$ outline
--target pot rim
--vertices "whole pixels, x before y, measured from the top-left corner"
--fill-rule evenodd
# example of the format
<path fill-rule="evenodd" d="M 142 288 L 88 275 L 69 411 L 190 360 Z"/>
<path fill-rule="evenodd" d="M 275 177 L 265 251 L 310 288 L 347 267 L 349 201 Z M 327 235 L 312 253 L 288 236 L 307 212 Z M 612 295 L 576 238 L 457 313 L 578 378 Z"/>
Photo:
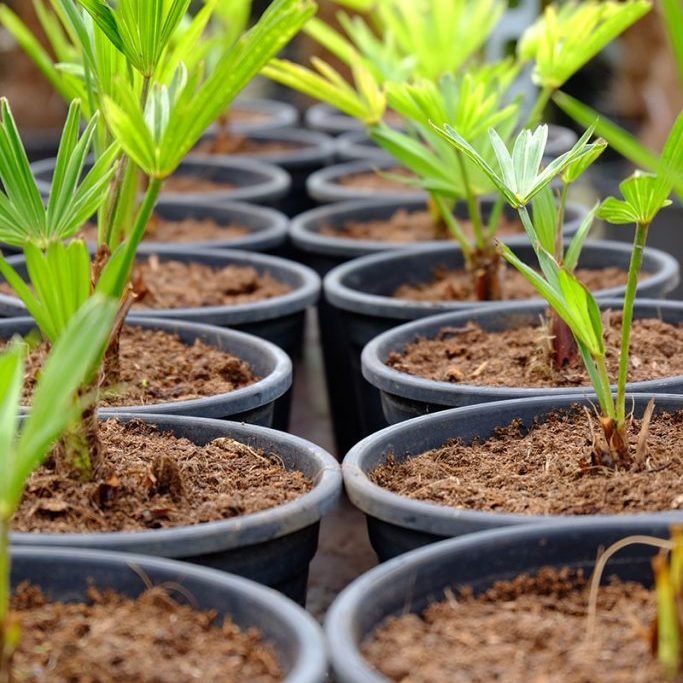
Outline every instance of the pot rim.
<path fill-rule="evenodd" d="M 165 414 L 188 415 L 187 411 L 209 417 L 218 410 L 224 415 L 227 409 L 226 404 L 233 403 L 237 405 L 233 412 L 237 415 L 267 405 L 284 394 L 291 387 L 292 373 L 292 362 L 288 355 L 276 345 L 268 341 L 247 333 L 211 325 L 196 323 L 180 320 L 149 318 L 143 315 L 132 314 L 126 318 L 126 326 L 141 326 L 145 329 L 163 330 L 172 334 L 181 331 L 191 333 L 196 332 L 198 339 L 202 335 L 210 335 L 216 339 L 222 338 L 230 343 L 234 341 L 253 346 L 261 356 L 270 361 L 272 368 L 268 374 L 252 384 L 232 391 L 198 398 L 172 401 L 162 401 L 146 404 L 133 404 L 117 407 L 102 407 L 99 412 L 106 416 L 113 412 L 134 412 L 138 414 L 157 414 L 159 410 L 166 410 Z M 29 325 L 35 330 L 37 325 L 31 316 L 0 319 L 0 338 L 6 328 L 21 327 Z M 205 341 L 207 344 L 218 347 Z"/>
<path fill-rule="evenodd" d="M 181 251 L 186 248 L 211 249 L 268 249 L 277 247 L 285 241 L 288 233 L 289 223 L 289 218 L 280 211 L 268 206 L 263 206 L 242 201 L 179 202 L 173 199 L 160 197 L 154 210 L 164 209 L 177 210 L 181 212 L 191 211 L 195 208 L 211 213 L 216 213 L 225 217 L 220 219 L 222 227 L 228 227 L 222 220 L 241 220 L 240 216 L 250 215 L 263 222 L 267 227 L 250 230 L 247 235 L 229 240 L 211 240 L 188 242 L 159 242 L 152 240 L 145 240 L 144 244 L 157 248 L 161 247 L 168 248 L 172 247 Z M 89 243 L 90 247 L 94 248 L 93 243 Z"/>
<path fill-rule="evenodd" d="M 371 252 L 414 249 L 416 246 L 448 244 L 452 246 L 458 245 L 455 241 L 439 240 L 405 243 L 365 239 L 355 239 L 321 234 L 318 228 L 331 218 L 345 218 L 355 221 L 354 213 L 372 209 L 383 210 L 394 209 L 426 209 L 425 197 L 409 196 L 404 198 L 360 199 L 337 202 L 320 206 L 304 212 L 292 218 L 289 228 L 289 235 L 296 248 L 312 253 L 353 258 L 366 255 Z M 575 232 L 581 221 L 588 213 L 586 207 L 570 200 L 567 204 L 567 212 L 574 216 L 565 226 L 564 235 Z M 503 241 L 508 244 L 528 244 L 528 238 L 522 233 L 517 236 L 505 237 Z M 492 200 L 483 198 L 484 203 Z"/>
<path fill-rule="evenodd" d="M 502 310 L 494 305 L 468 311 L 454 312 L 423 318 L 401 325 L 379 335 L 369 342 L 364 348 L 361 356 L 362 372 L 366 380 L 379 390 L 399 397 L 448 406 L 456 395 L 467 394 L 473 396 L 473 403 L 487 402 L 493 399 L 498 400 L 539 396 L 573 395 L 582 396 L 593 389 L 588 385 L 577 387 L 537 387 L 478 385 L 433 380 L 401 372 L 386 365 L 387 353 L 398 350 L 401 343 L 396 340 L 408 335 L 414 337 L 425 336 L 425 328 L 429 329 L 427 336 L 432 335 L 432 328 L 455 326 L 466 323 L 479 315 Z M 627 383 L 627 390 L 631 393 L 663 392 L 673 383 L 680 385 L 683 380 L 683 374 L 664 378 Z M 679 310 L 683 315 L 683 301 L 651 299 L 635 299 L 635 312 L 640 307 L 655 307 L 666 310 Z M 546 301 L 538 301 L 523 303 L 509 303 L 504 310 L 505 314 L 530 311 L 542 315 L 549 307 Z M 614 298 L 597 300 L 601 310 L 621 308 L 624 301 Z M 612 385 L 612 391 L 616 391 L 616 385 Z"/>
<path fill-rule="evenodd" d="M 387 679 L 371 666 L 360 653 L 358 643 L 366 634 L 358 632 L 355 616 L 366 611 L 369 598 L 378 592 L 379 587 L 395 582 L 409 573 L 415 574 L 418 567 L 449 563 L 452 567 L 456 565 L 456 558 L 464 558 L 479 554 L 483 546 L 490 546 L 504 553 L 510 548 L 533 547 L 542 537 L 576 531 L 576 526 L 569 522 L 546 523 L 513 528 L 495 529 L 448 539 L 413 550 L 378 565 L 356 579 L 339 594 L 329 609 L 324 622 L 325 635 L 332 667 L 336 674 L 340 675 L 342 681 L 361 681 L 365 683 L 387 683 Z M 624 531 L 624 536 L 628 534 L 652 534 L 654 530 L 663 536 L 668 535 L 668 525 L 662 520 L 631 520 L 626 524 L 600 519 L 590 526 L 596 536 Z M 379 613 L 373 626 L 378 626 L 388 615 Z"/>
<path fill-rule="evenodd" d="M 195 159 L 218 158 L 232 159 L 251 158 L 273 164 L 292 168 L 303 167 L 332 160 L 336 150 L 335 141 L 328 135 L 318 131 L 295 128 L 279 128 L 260 130 L 248 131 L 243 134 L 248 139 L 263 142 L 291 142 L 298 146 L 290 150 L 282 150 L 263 154 L 243 153 L 206 155 L 191 152 L 188 156 Z M 215 137 L 215 133 L 210 130 L 202 137 L 206 139 Z"/>
<path fill-rule="evenodd" d="M 141 420 L 147 423 L 162 425 L 165 430 L 173 425 L 213 428 L 224 436 L 240 440 L 256 435 L 269 448 L 277 449 L 278 444 L 290 443 L 318 467 L 313 489 L 293 500 L 269 509 L 223 520 L 169 528 L 148 530 L 75 533 L 49 533 L 11 532 L 11 543 L 23 546 L 90 548 L 137 551 L 146 554 L 163 554 L 168 546 L 181 547 L 195 555 L 224 551 L 272 540 L 298 531 L 317 522 L 334 506 L 341 491 L 341 470 L 338 462 L 322 448 L 305 439 L 269 428 L 215 419 L 171 415 L 145 414 L 113 410 L 99 419 Z"/>
<path fill-rule="evenodd" d="M 245 171 L 261 177 L 259 181 L 238 187 L 207 192 L 164 192 L 162 196 L 167 201 L 194 203 L 224 201 L 244 201 L 268 198 L 276 199 L 285 195 L 289 190 L 292 183 L 291 176 L 282 168 L 271 163 L 247 157 L 232 157 L 222 156 L 208 157 L 194 156 L 190 154 L 180 163 L 178 170 L 182 176 L 184 170 L 202 168 L 229 170 L 239 173 Z M 38 189 L 42 196 L 48 196 L 51 190 L 51 175 L 56 163 L 56 156 L 34 162 L 31 165 Z M 46 174 L 50 174 L 50 180 L 42 178 Z"/>
<path fill-rule="evenodd" d="M 317 683 L 324 677 L 327 668 L 326 647 L 321 629 L 310 614 L 277 591 L 245 578 L 214 569 L 163 558 L 109 551 L 60 548 L 45 548 L 38 546 L 12 546 L 11 551 L 12 560 L 26 560 L 37 563 L 60 564 L 60 559 L 77 571 L 82 565 L 83 584 L 86 585 L 88 566 L 98 565 L 112 572 L 124 569 L 133 571 L 140 570 L 146 574 L 170 574 L 208 584 L 217 592 L 235 593 L 254 602 L 259 609 L 276 617 L 295 636 L 298 653 L 290 671 L 284 681 L 288 683 Z"/>
<path fill-rule="evenodd" d="M 335 267 L 324 277 L 323 286 L 325 295 L 331 304 L 338 308 L 356 313 L 380 317 L 394 317 L 413 320 L 415 314 L 422 315 L 435 314 L 451 310 L 474 310 L 482 307 L 481 302 L 423 302 L 398 299 L 390 296 L 366 293 L 346 285 L 344 281 L 351 274 L 358 271 L 372 271 L 380 264 L 397 259 L 405 258 L 409 254 L 404 250 L 394 250 L 366 255 Z M 658 268 L 646 281 L 639 284 L 638 289 L 668 282 L 674 282 L 673 288 L 679 279 L 679 265 L 677 260 L 667 252 L 646 246 L 644 254 L 657 264 Z M 584 245 L 584 253 L 593 249 L 599 251 L 611 250 L 625 255 L 631 253 L 631 245 L 605 240 L 587 240 Z M 412 247 L 409 255 L 438 256 L 443 252 L 451 253 L 460 251 L 459 246 L 449 244 L 439 245 L 428 244 Z M 608 288 L 595 293 L 598 298 L 616 297 L 623 294 L 625 286 Z M 510 306 L 510 301 L 504 301 L 490 305 Z M 539 297 L 522 301 L 535 303 L 543 300 Z M 532 247 L 527 243 L 513 246 L 524 249 Z"/>
<path fill-rule="evenodd" d="M 255 267 L 261 271 L 283 269 L 295 275 L 301 283 L 289 292 L 280 296 L 255 302 L 232 305 L 208 306 L 194 308 L 152 309 L 139 310 L 135 313 L 148 318 L 181 319 L 189 322 L 202 321 L 211 316 L 220 317 L 229 316 L 231 324 L 242 324 L 234 318 L 243 317 L 245 323 L 262 321 L 281 317 L 302 311 L 317 301 L 320 290 L 320 278 L 313 270 L 305 266 L 281 257 L 242 250 L 232 250 L 228 249 L 212 250 L 189 247 L 181 250 L 167 245 L 149 245 L 142 243 L 138 249 L 138 256 L 158 255 L 170 260 L 181 256 L 196 257 L 200 263 L 221 261 L 226 265 L 234 263 Z M 19 298 L 0 293 L 0 304 L 19 310 L 25 315 L 25 307 Z M 25 263 L 24 255 L 8 257 L 7 262 L 15 267 Z M 191 261 L 190 257 L 184 261 Z"/>
<path fill-rule="evenodd" d="M 367 454 L 395 444 L 399 447 L 406 432 L 432 428 L 436 425 L 465 422 L 479 414 L 528 407 L 538 409 L 537 415 L 583 402 L 597 403 L 597 397 L 590 389 L 581 395 L 569 394 L 512 399 L 454 408 L 413 418 L 388 427 L 367 437 L 354 446 L 343 459 L 342 467 L 345 489 L 352 503 L 368 516 L 405 528 L 447 536 L 452 535 L 451 526 L 456 521 L 474 523 L 479 528 L 517 526 L 570 520 L 574 525 L 589 524 L 597 519 L 607 522 L 638 520 L 659 522 L 671 520 L 683 521 L 683 511 L 652 512 L 596 515 L 524 515 L 516 513 L 482 511 L 469 509 L 458 509 L 429 502 L 414 500 L 389 491 L 371 481 L 365 471 L 363 462 Z M 659 393 L 628 393 L 627 400 L 636 403 L 647 402 L 652 396 L 668 405 L 673 404 L 683 409 L 683 395 Z M 424 520 L 429 520 L 429 529 L 425 528 Z"/>

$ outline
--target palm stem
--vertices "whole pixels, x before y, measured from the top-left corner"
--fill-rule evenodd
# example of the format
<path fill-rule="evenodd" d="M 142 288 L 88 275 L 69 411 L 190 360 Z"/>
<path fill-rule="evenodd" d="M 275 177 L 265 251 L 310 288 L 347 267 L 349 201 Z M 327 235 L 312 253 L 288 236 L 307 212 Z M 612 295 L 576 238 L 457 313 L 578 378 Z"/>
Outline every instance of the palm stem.
<path fill-rule="evenodd" d="M 442 196 L 434 194 L 433 199 L 434 203 L 438 210 L 443 220 L 461 247 L 466 264 L 470 264 L 472 257 L 472 248 L 458 221 Z"/>
<path fill-rule="evenodd" d="M 9 544 L 9 520 L 6 518 L 0 518 L 0 683 L 8 683 L 10 679 L 9 662 L 10 658 L 9 645 L 6 638 L 8 625 L 10 586 L 10 567 Z"/>
<path fill-rule="evenodd" d="M 638 223 L 629 268 L 628 278 L 622 314 L 622 329 L 617 390 L 617 401 L 616 412 L 617 428 L 622 429 L 625 424 L 625 397 L 628 372 L 631 330 L 633 316 L 633 312 L 637 286 L 643 258 L 644 249 L 647 239 L 649 223 Z"/>
<path fill-rule="evenodd" d="M 461 172 L 466 195 L 466 200 L 475 238 L 477 248 L 484 250 L 486 247 L 486 242 L 484 238 L 483 228 L 483 224 L 478 203 L 470 185 L 466 167 L 461 152 L 457 153 L 458 162 Z"/>
<path fill-rule="evenodd" d="M 543 114 L 552 94 L 552 89 L 546 86 L 540 92 L 534 105 L 527 121 L 526 128 L 535 128 L 541 120 Z"/>

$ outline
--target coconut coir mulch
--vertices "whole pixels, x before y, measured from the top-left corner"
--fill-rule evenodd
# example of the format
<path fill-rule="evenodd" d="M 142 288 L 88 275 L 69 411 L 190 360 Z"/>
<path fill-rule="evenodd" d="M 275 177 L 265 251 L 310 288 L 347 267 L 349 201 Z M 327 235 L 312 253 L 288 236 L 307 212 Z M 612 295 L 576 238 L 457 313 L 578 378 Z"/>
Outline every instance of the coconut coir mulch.
<path fill-rule="evenodd" d="M 428 211 L 408 211 L 404 209 L 398 209 L 390 218 L 383 220 L 355 221 L 349 221 L 339 228 L 335 228 L 331 226 L 323 226 L 320 233 L 325 236 L 351 239 L 408 243 L 436 240 L 453 239 L 447 231 L 436 232 L 434 220 Z M 503 217 L 499 226 L 498 236 L 518 235 L 524 232 L 521 222 Z M 459 219 L 459 224 L 466 234 L 472 234 L 472 226 L 469 220 Z"/>
<path fill-rule="evenodd" d="M 336 182 L 343 187 L 365 191 L 392 192 L 404 193 L 412 191 L 410 187 L 404 183 L 387 176 L 386 174 L 402 177 L 413 180 L 417 177 L 414 174 L 404 168 L 395 168 L 387 169 L 381 173 L 373 171 L 352 174 L 340 177 Z"/>
<path fill-rule="evenodd" d="M 640 584 L 614 580 L 600 589 L 595 633 L 586 638 L 588 590 L 581 578 L 566 570 L 544 569 L 535 577 L 521 576 L 512 581 L 498 583 L 477 598 L 467 591 L 457 596 L 450 593 L 445 601 L 432 604 L 421 615 L 410 614 L 388 620 L 363 644 L 363 653 L 372 665 L 391 680 L 403 683 L 589 683 L 671 683 L 650 651 L 649 632 L 655 612 L 655 595 Z"/>
<path fill-rule="evenodd" d="M 683 412 L 655 414 L 650 425 L 647 462 L 627 470 L 616 471 L 585 467 L 591 451 L 591 429 L 587 413 L 578 407 L 573 410 L 555 412 L 527 432 L 518 420 L 501 428 L 489 439 L 466 444 L 457 438 L 440 447 L 400 462 L 392 455 L 369 475 L 373 482 L 404 497 L 462 509 L 535 515 L 577 515 L 648 512 L 683 509 L 683 451 L 678 447 L 683 439 Z M 635 452 L 640 423 L 636 419 L 630 432 L 631 450 Z"/>
<path fill-rule="evenodd" d="M 186 218 L 178 220 L 168 220 L 155 215 L 149 223 L 144 236 L 144 241 L 151 241 L 165 243 L 188 243 L 218 241 L 229 241 L 250 234 L 249 228 L 235 223 L 223 225 L 210 218 Z M 97 227 L 90 224 L 78 235 L 88 241 L 93 242 L 97 241 Z"/>
<path fill-rule="evenodd" d="M 472 275 L 464 270 L 451 270 L 445 267 L 434 268 L 432 281 L 417 283 L 407 283 L 397 288 L 393 294 L 394 298 L 416 301 L 475 301 L 475 289 Z M 627 272 L 615 267 L 599 269 L 586 269 L 578 268 L 575 273 L 578 279 L 591 291 L 603 290 L 609 288 L 623 286 L 627 283 Z M 505 298 L 510 300 L 540 298 L 537 291 L 518 271 L 506 267 L 503 271 L 503 282 Z M 642 274 L 640 280 L 646 279 L 648 275 Z"/>
<path fill-rule="evenodd" d="M 232 183 L 214 180 L 207 177 L 188 175 L 190 174 L 177 174 L 167 179 L 164 183 L 161 191 L 161 195 L 173 193 L 197 193 L 202 194 L 228 191 L 236 188 L 236 185 Z"/>
<path fill-rule="evenodd" d="M 51 683 L 186 683 L 198 681 L 220 681 L 224 683 L 275 683 L 282 680 L 283 674 L 276 655 L 255 629 L 241 630 L 229 619 L 221 620 L 215 612 L 200 612 L 173 599 L 171 592 L 158 587 L 150 589 L 134 600 L 110 591 L 89 588 L 87 604 L 49 602 L 39 589 L 25 584 L 18 588 L 12 602 L 21 627 L 21 639 L 13 661 L 14 683 L 34 682 Z"/>
<path fill-rule="evenodd" d="M 104 450 L 103 471 L 90 482 L 83 482 L 71 473 L 60 472 L 52 459 L 32 475 L 13 525 L 14 530 L 52 533 L 124 531 L 177 527 L 226 519 L 275 507 L 295 499 L 311 490 L 314 483 L 298 471 L 288 471 L 277 454 L 255 449 L 228 438 L 220 438 L 200 447 L 171 433 L 163 433 L 139 420 L 124 423 L 111 419 L 99 424 Z"/>
<path fill-rule="evenodd" d="M 123 328 L 119 351 L 120 371 L 119 385 L 106 388 L 101 398 L 101 406 L 127 406 L 195 399 L 227 393 L 251 385 L 259 379 L 252 371 L 249 365 L 232 354 L 224 352 L 199 340 L 188 346 L 176 336 L 160 330 L 151 330 L 127 326 Z M 24 400 L 28 403 L 49 349 L 46 342 L 32 348 L 27 360 L 27 380 L 24 386 Z"/>
<path fill-rule="evenodd" d="M 222 268 L 212 267 L 201 263 L 159 259 L 155 254 L 136 264 L 133 277 L 139 297 L 132 307 L 139 309 L 199 308 L 206 306 L 225 306 L 250 303 L 281 296 L 291 291 L 291 287 L 277 280 L 267 272 L 261 274 L 251 266 L 230 265 Z M 16 296 L 14 290 L 5 282 L 0 282 L 0 293 Z"/>
<path fill-rule="evenodd" d="M 154 256 L 146 260 L 138 262 L 135 269 L 135 277 L 142 285 L 144 295 L 134 304 L 134 308 L 195 308 L 207 306 L 235 305 L 255 302 L 283 295 L 292 290 L 289 286 L 275 279 L 268 273 L 261 274 L 251 266 L 230 265 L 222 268 L 217 268 L 194 262 L 185 262 L 170 260 L 161 260 Z"/>
<path fill-rule="evenodd" d="M 550 347 L 549 331 L 540 325 L 526 325 L 499 332 L 487 332 L 471 321 L 461 328 L 444 328 L 432 339 L 420 338 L 405 347 L 402 352 L 392 352 L 385 363 L 390 367 L 404 373 L 432 380 L 481 386 L 506 387 L 532 387 L 545 388 L 587 386 L 590 382 L 581 359 L 567 367 L 559 369 L 549 361 Z M 633 321 L 632 328 L 629 381 L 645 381 L 683 375 L 683 330 L 680 325 L 672 325 L 657 319 L 643 319 Z M 607 364 L 610 375 L 616 377 L 618 370 L 622 313 L 611 312 L 603 315 L 607 353 Z"/>

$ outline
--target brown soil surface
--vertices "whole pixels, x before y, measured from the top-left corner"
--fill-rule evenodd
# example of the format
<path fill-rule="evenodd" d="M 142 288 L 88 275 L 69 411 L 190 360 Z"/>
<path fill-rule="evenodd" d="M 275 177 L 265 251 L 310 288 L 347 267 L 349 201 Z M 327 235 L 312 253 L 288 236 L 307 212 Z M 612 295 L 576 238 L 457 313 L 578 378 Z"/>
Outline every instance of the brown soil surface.
<path fill-rule="evenodd" d="M 144 241 L 152 241 L 164 243 L 189 243 L 215 241 L 229 241 L 247 235 L 251 232 L 249 228 L 238 224 L 222 225 L 212 219 L 187 218 L 175 221 L 168 220 L 155 216 L 150 222 L 144 237 Z M 92 242 L 97 241 L 97 226 L 89 224 L 80 234 L 80 237 Z"/>
<path fill-rule="evenodd" d="M 134 279 L 142 293 L 133 306 L 137 310 L 232 305 L 256 302 L 284 295 L 292 290 L 289 286 L 276 280 L 267 273 L 260 275 L 256 269 L 250 266 L 241 266 L 233 265 L 222 268 L 215 268 L 199 263 L 187 263 L 170 260 L 162 261 L 153 255 L 146 260 L 137 263 L 134 273 Z M 0 282 L 0 293 L 16 297 L 14 290 L 5 282 Z"/>
<path fill-rule="evenodd" d="M 237 106 L 229 110 L 229 122 L 250 123 L 256 124 L 257 123 L 264 123 L 268 122 L 273 118 L 271 114 L 264 112 L 246 109 L 241 109 Z"/>
<path fill-rule="evenodd" d="M 447 235 L 436 233 L 433 219 L 428 211 L 408 211 L 404 209 L 398 209 L 388 220 L 356 221 L 349 221 L 339 229 L 329 226 L 323 226 L 320 232 L 322 235 L 352 239 L 406 243 L 448 239 Z M 502 236 L 517 235 L 523 233 L 521 222 L 504 219 L 500 222 L 497 235 Z M 467 235 L 472 233 L 471 221 L 459 219 L 459 223 Z"/>
<path fill-rule="evenodd" d="M 277 657 L 256 629 L 242 631 L 229 618 L 222 621 L 215 612 L 199 612 L 172 597 L 172 588 L 151 588 L 134 600 L 113 592 L 89 588 L 87 603 L 70 603 L 50 602 L 37 588 L 24 584 L 18 590 L 12 601 L 21 626 L 20 644 L 14 658 L 14 682 L 73 683 L 188 683 L 200 680 L 227 683 L 274 683 L 284 678 Z"/>
<path fill-rule="evenodd" d="M 139 262 L 136 267 L 136 276 L 144 284 L 145 296 L 135 304 L 135 308 L 150 308 L 155 309 L 231 305 L 255 302 L 284 295 L 290 291 L 290 287 L 276 280 L 267 273 L 260 275 L 256 269 L 250 266 L 227 266 L 223 268 L 214 268 L 198 263 L 187 263 L 169 260 L 161 261 L 151 256 L 147 261 Z"/>
<path fill-rule="evenodd" d="M 586 638 L 588 588 L 580 577 L 567 570 L 542 569 L 536 577 L 521 576 L 512 581 L 498 583 L 476 598 L 468 590 L 456 596 L 449 592 L 444 601 L 431 604 L 421 615 L 411 614 L 389 619 L 364 643 L 363 652 L 372 665 L 391 680 L 406 683 L 603 683 L 666 683 L 671 681 L 650 652 L 649 632 L 655 613 L 655 594 L 637 583 L 612 580 L 600 589 L 595 633 Z"/>
<path fill-rule="evenodd" d="M 406 347 L 402 353 L 393 352 L 385 363 L 398 371 L 432 380 L 483 386 L 510 387 L 570 387 L 591 385 L 580 357 L 571 367 L 557 369 L 550 361 L 550 341 L 548 327 L 540 325 L 519 327 L 501 332 L 487 332 L 471 321 L 463 329 L 443 328 L 434 339 L 420 338 Z M 631 349 L 629 372 L 629 381 L 643 381 L 683 375 L 683 327 L 671 325 L 656 319 L 634 320 L 632 326 Z M 613 377 L 617 377 L 621 337 L 621 313 L 611 312 L 604 315 L 608 370 Z"/>
<path fill-rule="evenodd" d="M 190 346 L 183 343 L 178 337 L 159 330 L 151 330 L 125 326 L 120 342 L 121 385 L 110 389 L 102 398 L 101 406 L 116 406 L 144 405 L 165 402 L 195 399 L 227 393 L 254 383 L 258 380 L 247 363 L 232 355 L 210 346 L 198 339 Z M 24 400 L 28 403 L 50 347 L 43 343 L 32 349 L 27 360 L 27 380 L 24 386 Z"/>
<path fill-rule="evenodd" d="M 374 171 L 371 171 L 339 177 L 336 182 L 341 186 L 353 189 L 383 192 L 391 192 L 404 193 L 414 191 L 411 187 L 401 182 L 394 180 Z M 398 167 L 383 170 L 382 173 L 386 173 L 401 176 L 412 179 L 416 177 L 412 172 L 402 168 Z"/>
<path fill-rule="evenodd" d="M 101 423 L 104 470 L 90 482 L 84 482 L 70 473 L 61 473 L 51 459 L 32 475 L 12 528 L 18 531 L 56 533 L 123 531 L 136 531 L 153 528 L 169 528 L 222 520 L 275 507 L 295 499 L 311 490 L 313 485 L 301 472 L 286 470 L 277 454 L 257 450 L 228 438 L 217 439 L 200 447 L 185 439 L 180 439 L 169 433 L 163 433 L 139 420 L 124 423 L 111 419 Z"/>
<path fill-rule="evenodd" d="M 214 138 L 201 142 L 192 152 L 197 154 L 220 155 L 247 154 L 257 156 L 264 156 L 277 154 L 302 149 L 304 145 L 280 141 L 259 142 L 246 136 L 226 136 L 219 138 Z"/>
<path fill-rule="evenodd" d="M 181 174 L 176 174 L 165 181 L 162 189 L 161 194 L 176 193 L 210 193 L 228 191 L 237 188 L 234 184 L 191 175 Z"/>
<path fill-rule="evenodd" d="M 648 456 L 645 463 L 633 465 L 631 469 L 618 471 L 587 467 L 591 449 L 591 427 L 586 413 L 580 408 L 570 411 L 554 413 L 527 432 L 517 420 L 499 429 L 495 435 L 485 440 L 465 444 L 459 439 L 454 439 L 440 447 L 400 462 L 392 455 L 370 474 L 371 481 L 395 493 L 410 498 L 455 508 L 529 515 L 577 515 L 648 512 L 683 509 L 681 482 L 683 478 L 683 452 L 677 446 L 683 439 L 683 410 L 672 414 L 661 413 L 653 418 L 648 439 Z M 635 419 L 629 434 L 631 451 L 634 455 L 640 423 Z"/>
<path fill-rule="evenodd" d="M 450 270 L 445 267 L 434 268 L 434 278 L 431 282 L 401 285 L 392 295 L 396 298 L 415 301 L 475 301 L 475 295 L 472 275 L 464 270 Z M 589 290 L 594 291 L 626 285 L 628 272 L 614 267 L 610 267 L 598 270 L 577 269 L 575 274 Z M 506 299 L 515 300 L 520 299 L 541 298 L 535 288 L 518 271 L 507 267 L 504 272 L 504 289 Z M 648 276 L 643 274 L 641 280 Z"/>

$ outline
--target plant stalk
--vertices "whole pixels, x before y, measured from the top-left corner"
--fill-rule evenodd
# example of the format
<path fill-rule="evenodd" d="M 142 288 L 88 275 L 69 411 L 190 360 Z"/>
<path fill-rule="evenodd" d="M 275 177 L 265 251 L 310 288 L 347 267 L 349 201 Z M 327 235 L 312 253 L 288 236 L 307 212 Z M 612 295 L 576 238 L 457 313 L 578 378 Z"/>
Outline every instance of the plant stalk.
<path fill-rule="evenodd" d="M 9 613 L 10 591 L 10 567 L 9 544 L 9 519 L 0 517 L 0 683 L 10 683 L 10 661 L 11 657 L 10 646 L 7 636 Z"/>
<path fill-rule="evenodd" d="M 622 329 L 617 389 L 616 414 L 617 427 L 620 431 L 624 428 L 626 412 L 625 399 L 628 371 L 631 331 L 634 305 L 638 280 L 643 258 L 644 249 L 647 239 L 649 227 L 649 223 L 638 223 L 634 243 L 629 269 L 628 278 L 622 314 Z"/>
<path fill-rule="evenodd" d="M 552 89 L 546 86 L 541 90 L 531 111 L 525 128 L 535 128 L 540 122 L 546 107 L 547 106 L 553 91 Z"/>
<path fill-rule="evenodd" d="M 466 167 L 461 153 L 457 152 L 457 157 L 463 180 L 466 196 L 466 200 L 471 221 L 476 245 L 479 250 L 485 250 L 487 246 L 484 238 L 483 223 L 480 213 L 479 205 L 470 185 Z"/>
<path fill-rule="evenodd" d="M 558 221 L 556 232 L 555 251 L 555 258 L 558 263 L 562 264 L 564 260 L 564 247 L 563 236 L 564 222 L 566 211 L 566 206 L 568 198 L 569 184 L 563 183 L 562 191 L 560 196 L 560 200 L 557 219 Z"/>
<path fill-rule="evenodd" d="M 473 252 L 471 245 L 452 211 L 442 196 L 434 194 L 432 196 L 433 202 L 439 213 L 441 218 L 457 241 L 462 251 L 465 262 L 468 267 L 472 266 Z"/>

